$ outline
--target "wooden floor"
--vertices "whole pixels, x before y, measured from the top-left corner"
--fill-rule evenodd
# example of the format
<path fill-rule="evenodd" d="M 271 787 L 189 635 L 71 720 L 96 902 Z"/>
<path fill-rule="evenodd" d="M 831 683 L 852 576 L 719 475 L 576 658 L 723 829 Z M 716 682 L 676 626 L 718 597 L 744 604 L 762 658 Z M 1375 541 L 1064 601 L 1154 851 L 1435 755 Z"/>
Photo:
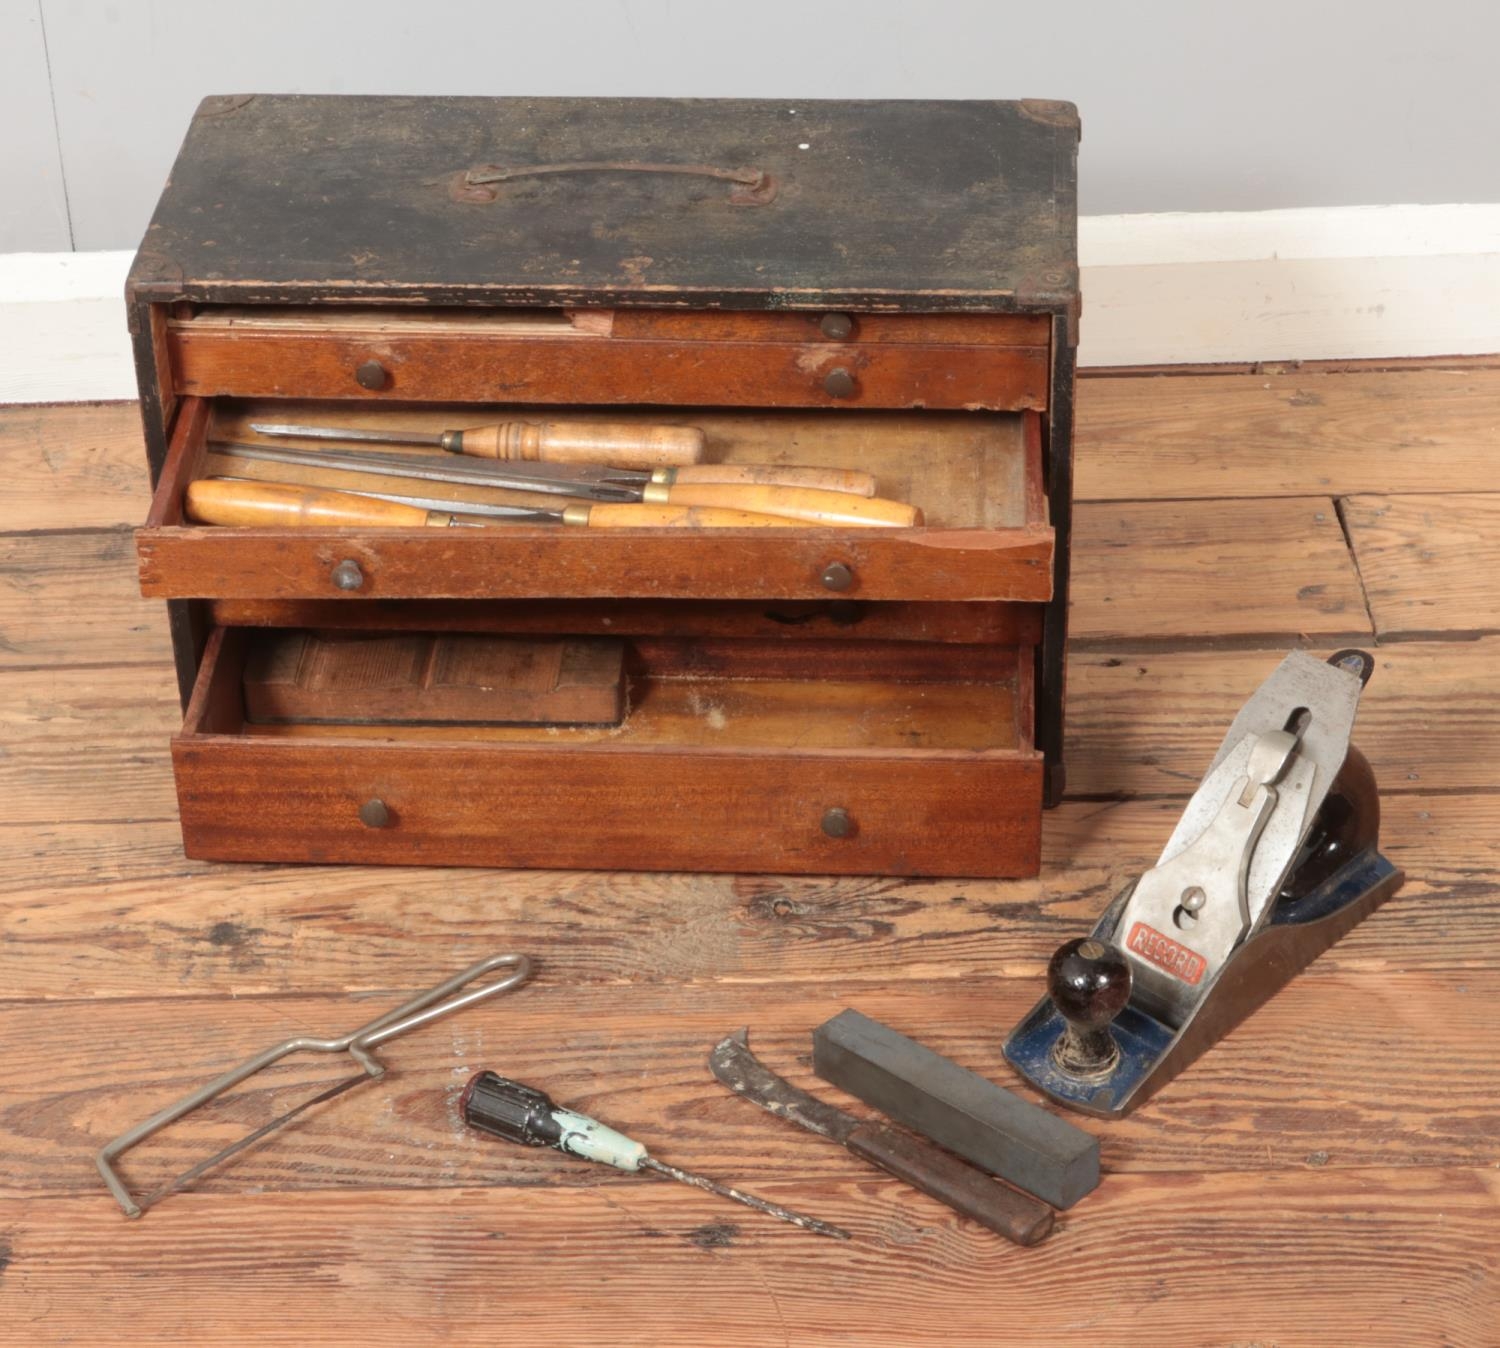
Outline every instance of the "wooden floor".
<path fill-rule="evenodd" d="M 1012 883 L 213 867 L 181 858 L 166 744 L 177 716 L 162 610 L 135 597 L 131 526 L 146 510 L 136 412 L 126 405 L 0 409 L 6 532 L 0 544 L 0 1342 L 812 1344 L 1487 1345 L 1500 1344 L 1500 1077 L 1495 1068 L 1500 929 L 1500 367 L 1095 377 L 1082 383 L 1068 803 L 1048 817 L 1043 877 Z M 1409 875 L 1403 892 L 1134 1118 L 1099 1125 L 1106 1179 L 1036 1250 L 1017 1250 L 848 1156 L 733 1099 L 707 1076 L 705 1050 L 741 1024 L 770 1062 L 806 1082 L 809 1028 L 848 1004 L 893 1023 L 1006 1085 L 1001 1036 L 1038 993 L 1045 958 L 1157 852 L 1234 711 L 1291 645 L 1376 649 L 1357 737 L 1383 783 L 1385 850 Z M 100 1186 L 91 1155 L 104 1140 L 240 1057 L 290 1033 L 338 1034 L 469 961 L 504 949 L 531 952 L 541 970 L 530 988 L 391 1046 L 392 1075 L 321 1108 L 137 1223 L 126 1223 Z M 852 1245 L 819 1240 L 687 1189 L 467 1137 L 454 1118 L 458 1089 L 479 1066 L 502 1068 L 637 1135 L 663 1158 L 730 1178 L 853 1229 Z M 128 1168 L 139 1186 L 168 1175 L 336 1075 L 322 1062 L 152 1143 Z"/>

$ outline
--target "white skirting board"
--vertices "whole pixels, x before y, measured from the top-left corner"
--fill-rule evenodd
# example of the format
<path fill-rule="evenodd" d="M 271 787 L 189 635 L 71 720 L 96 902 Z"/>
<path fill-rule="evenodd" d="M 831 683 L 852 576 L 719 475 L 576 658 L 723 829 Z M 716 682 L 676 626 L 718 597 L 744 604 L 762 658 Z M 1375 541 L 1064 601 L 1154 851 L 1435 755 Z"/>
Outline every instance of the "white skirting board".
<path fill-rule="evenodd" d="M 1084 217 L 1079 223 L 1084 309 L 1079 363 L 1086 367 L 1500 354 L 1500 204 L 1321 208 L 1261 212 Z M 136 396 L 121 295 L 132 254 L 123 252 L 0 255 L 0 403 L 114 400 Z"/>

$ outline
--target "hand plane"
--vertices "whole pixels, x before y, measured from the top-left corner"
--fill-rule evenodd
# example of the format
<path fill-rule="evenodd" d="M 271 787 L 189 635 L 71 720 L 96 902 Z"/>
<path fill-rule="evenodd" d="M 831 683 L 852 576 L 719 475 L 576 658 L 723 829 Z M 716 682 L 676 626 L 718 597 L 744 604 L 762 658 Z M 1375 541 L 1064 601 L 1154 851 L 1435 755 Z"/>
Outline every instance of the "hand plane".
<path fill-rule="evenodd" d="M 1048 966 L 1048 993 L 1015 1028 L 1005 1045 L 1005 1056 L 1031 1084 L 1061 1104 L 1098 1117 L 1120 1117 L 1152 1096 L 1397 890 L 1403 875 L 1377 851 L 1379 805 L 1374 776 L 1365 758 L 1350 741 L 1358 700 L 1375 662 L 1363 651 L 1346 649 L 1323 661 L 1300 651 L 1291 653 L 1241 709 L 1155 866 L 1119 893 L 1089 935 L 1060 946 Z"/>

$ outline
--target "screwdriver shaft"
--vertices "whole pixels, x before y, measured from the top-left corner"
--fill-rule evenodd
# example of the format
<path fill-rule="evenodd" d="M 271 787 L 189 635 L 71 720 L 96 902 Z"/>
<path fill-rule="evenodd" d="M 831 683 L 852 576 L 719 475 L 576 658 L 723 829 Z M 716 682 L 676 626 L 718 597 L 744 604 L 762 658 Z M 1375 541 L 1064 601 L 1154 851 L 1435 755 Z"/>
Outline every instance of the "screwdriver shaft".
<path fill-rule="evenodd" d="M 715 1195 L 731 1199 L 758 1211 L 814 1233 L 842 1240 L 851 1239 L 851 1234 L 846 1230 L 799 1213 L 703 1176 L 665 1164 L 648 1155 L 641 1158 L 639 1168 L 652 1170 Z"/>

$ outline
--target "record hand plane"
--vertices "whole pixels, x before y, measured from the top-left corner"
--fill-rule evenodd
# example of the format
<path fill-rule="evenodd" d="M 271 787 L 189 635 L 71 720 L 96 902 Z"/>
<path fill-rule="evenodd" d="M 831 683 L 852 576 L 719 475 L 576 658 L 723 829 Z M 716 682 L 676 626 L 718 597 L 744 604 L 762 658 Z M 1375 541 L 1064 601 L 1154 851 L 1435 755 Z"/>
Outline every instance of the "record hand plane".
<path fill-rule="evenodd" d="M 1379 804 L 1373 772 L 1350 739 L 1359 697 L 1375 663 L 1364 651 L 1345 650 L 1324 662 L 1303 652 L 1291 653 L 1241 709 L 1158 861 L 1113 901 L 1089 935 L 1063 944 L 1048 965 L 1048 993 L 1013 1031 L 1004 1048 L 1008 1060 L 1036 1087 L 1061 1104 L 1100 1117 L 1120 1117 L 1153 1095 L 1396 891 L 1403 877 L 1377 850 Z"/>

